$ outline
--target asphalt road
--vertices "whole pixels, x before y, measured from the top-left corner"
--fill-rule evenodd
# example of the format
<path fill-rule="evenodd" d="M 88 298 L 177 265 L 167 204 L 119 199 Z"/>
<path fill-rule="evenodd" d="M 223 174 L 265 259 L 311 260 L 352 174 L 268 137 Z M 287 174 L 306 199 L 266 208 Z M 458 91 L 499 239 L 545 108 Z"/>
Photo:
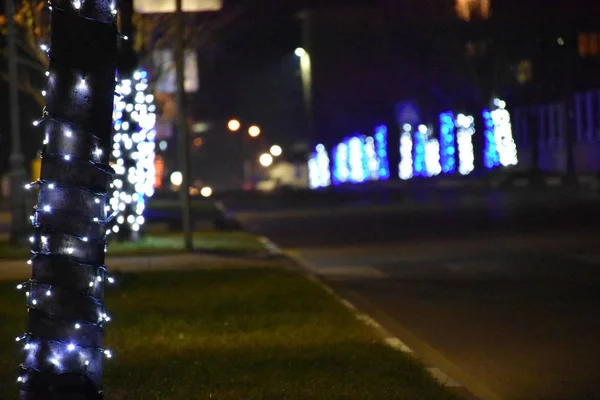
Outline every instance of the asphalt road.
<path fill-rule="evenodd" d="M 285 247 L 294 249 L 339 292 L 371 315 L 414 350 L 426 363 L 436 365 L 481 399 L 550 400 L 600 399 L 600 246 L 598 240 L 600 209 L 597 197 L 568 200 L 549 194 L 531 197 L 494 195 L 419 206 L 414 204 L 361 207 L 332 207 L 328 209 L 238 214 L 249 230 L 268 236 Z"/>

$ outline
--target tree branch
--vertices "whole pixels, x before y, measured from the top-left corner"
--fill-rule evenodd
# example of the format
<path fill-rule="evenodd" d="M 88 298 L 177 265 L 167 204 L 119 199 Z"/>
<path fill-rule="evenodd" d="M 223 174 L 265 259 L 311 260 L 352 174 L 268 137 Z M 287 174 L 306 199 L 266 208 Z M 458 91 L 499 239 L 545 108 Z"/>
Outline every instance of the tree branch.
<path fill-rule="evenodd" d="M 30 96 L 40 107 L 45 107 L 45 100 L 41 93 L 36 89 L 32 86 L 30 82 L 21 79 L 19 82 L 19 89 Z M 10 82 L 11 80 L 6 72 L 0 71 L 0 75 L 5 81 Z"/>

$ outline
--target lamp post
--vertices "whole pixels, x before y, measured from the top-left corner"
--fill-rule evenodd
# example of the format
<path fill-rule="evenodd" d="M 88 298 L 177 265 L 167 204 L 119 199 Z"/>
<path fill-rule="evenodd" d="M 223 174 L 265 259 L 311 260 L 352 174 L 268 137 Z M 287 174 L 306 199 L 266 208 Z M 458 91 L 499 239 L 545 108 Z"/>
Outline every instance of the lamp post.
<path fill-rule="evenodd" d="M 312 141 L 314 138 L 314 122 L 312 102 L 313 93 L 312 72 L 312 63 L 310 54 L 303 48 L 298 48 L 295 50 L 295 54 L 300 60 L 300 67 L 303 90 L 303 96 L 308 127 L 308 136 Z"/>
<path fill-rule="evenodd" d="M 26 172 L 24 166 L 24 158 L 21 151 L 19 102 L 18 97 L 18 73 L 16 43 L 16 28 L 14 20 L 15 8 L 13 0 L 5 0 L 5 8 L 7 19 L 7 35 L 9 86 L 10 129 L 11 137 L 10 170 L 9 176 L 10 180 L 11 215 L 12 217 L 10 235 L 10 242 L 13 244 L 18 244 L 24 239 L 27 225 L 25 197 L 24 192 L 24 185 L 27 179 Z"/>

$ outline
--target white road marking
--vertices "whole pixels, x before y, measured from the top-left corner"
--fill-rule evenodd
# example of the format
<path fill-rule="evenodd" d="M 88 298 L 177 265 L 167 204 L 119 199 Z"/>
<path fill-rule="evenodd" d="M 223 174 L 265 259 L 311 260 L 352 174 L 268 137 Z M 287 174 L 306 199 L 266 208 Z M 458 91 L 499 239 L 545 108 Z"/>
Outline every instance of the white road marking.
<path fill-rule="evenodd" d="M 377 322 L 366 314 L 358 314 L 357 313 L 356 318 L 361 321 L 367 325 L 375 328 L 381 331 L 384 331 L 384 328 Z"/>
<path fill-rule="evenodd" d="M 413 353 L 412 349 L 403 343 L 402 341 L 395 337 L 390 337 L 383 340 L 386 344 L 394 349 L 398 350 L 405 353 Z"/>
<path fill-rule="evenodd" d="M 435 380 L 436 380 L 444 386 L 457 388 L 458 387 L 462 387 L 462 385 L 457 382 L 450 377 L 439 369 L 435 367 L 429 367 L 431 368 L 427 368 L 427 370 Z"/>

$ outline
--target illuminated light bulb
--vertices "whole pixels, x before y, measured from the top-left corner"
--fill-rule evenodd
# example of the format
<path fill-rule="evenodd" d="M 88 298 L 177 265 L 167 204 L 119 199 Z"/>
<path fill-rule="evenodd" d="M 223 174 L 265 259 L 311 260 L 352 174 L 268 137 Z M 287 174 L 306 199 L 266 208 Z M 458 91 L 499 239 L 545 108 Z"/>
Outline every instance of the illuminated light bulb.
<path fill-rule="evenodd" d="M 80 329 L 81 327 L 82 326 L 78 323 L 77 323 L 74 325 L 75 329 Z"/>
<path fill-rule="evenodd" d="M 124 40 L 129 40 L 129 37 L 125 35 L 123 37 Z"/>
<path fill-rule="evenodd" d="M 73 254 L 74 250 L 73 248 L 67 248 L 67 253 L 69 254 Z"/>
<path fill-rule="evenodd" d="M 102 282 L 102 277 L 100 276 L 98 276 L 97 279 L 98 282 Z"/>
<path fill-rule="evenodd" d="M 43 144 L 48 144 L 49 142 L 49 138 L 47 134 L 44 139 Z"/>
<path fill-rule="evenodd" d="M 69 351 L 73 351 L 75 350 L 75 346 L 74 344 L 70 344 L 67 346 L 67 350 Z"/>
<path fill-rule="evenodd" d="M 26 297 L 29 297 L 30 296 L 30 292 L 28 290 L 26 293 Z"/>
<path fill-rule="evenodd" d="M 138 224 L 133 224 L 132 226 L 132 230 L 135 231 L 139 231 L 140 228 Z"/>
<path fill-rule="evenodd" d="M 112 230 L 114 231 L 112 232 L 118 233 L 119 231 L 119 226 L 115 225 L 116 226 L 113 226 Z"/>
<path fill-rule="evenodd" d="M 33 299 L 32 302 L 33 305 L 37 305 L 37 300 Z"/>
<path fill-rule="evenodd" d="M 59 362 L 56 358 L 53 358 L 49 360 L 53 365 L 58 366 L 59 366 L 60 363 Z"/>
<path fill-rule="evenodd" d="M 95 217 L 93 218 L 93 222 L 99 222 L 99 218 Z"/>
<path fill-rule="evenodd" d="M 49 71 L 46 71 L 45 74 L 46 77 L 49 77 L 50 73 Z"/>
<path fill-rule="evenodd" d="M 25 345 L 24 348 L 26 350 L 27 350 L 31 349 L 31 345 L 29 343 Z"/>
<path fill-rule="evenodd" d="M 90 362 L 87 360 L 84 362 L 85 366 L 89 366 Z"/>
<path fill-rule="evenodd" d="M 46 96 L 47 92 L 44 90 L 42 90 L 41 94 L 42 92 L 42 96 Z"/>
<path fill-rule="evenodd" d="M 56 186 L 52 183 L 48 185 L 49 189 L 54 189 L 55 187 Z"/>
<path fill-rule="evenodd" d="M 120 215 L 117 219 L 117 223 L 122 224 L 124 223 L 124 217 Z"/>
<path fill-rule="evenodd" d="M 46 236 L 42 236 L 41 238 L 42 244 L 46 245 L 48 242 L 48 237 Z"/>
<path fill-rule="evenodd" d="M 92 288 L 95 284 L 92 280 L 89 284 L 89 287 Z"/>
<path fill-rule="evenodd" d="M 104 353 L 105 354 L 107 358 L 112 358 L 112 355 L 110 351 L 109 350 L 105 350 Z"/>
<path fill-rule="evenodd" d="M 28 190 L 29 188 L 30 190 L 31 186 L 30 184 L 26 184 L 25 183 L 24 188 Z"/>
<path fill-rule="evenodd" d="M 73 3 L 73 7 L 76 9 L 80 9 L 81 5 L 81 1 L 79 0 L 75 0 Z"/>
<path fill-rule="evenodd" d="M 108 316 L 105 316 L 105 321 L 110 322 L 111 320 L 112 319 Z"/>
<path fill-rule="evenodd" d="M 34 243 L 35 239 L 32 235 L 29 239 L 30 243 Z"/>
<path fill-rule="evenodd" d="M 17 382 L 23 382 L 23 377 L 19 376 L 17 379 Z"/>
<path fill-rule="evenodd" d="M 72 137 L 72 132 L 70 130 L 66 130 L 68 131 L 65 131 L 65 136 L 70 137 Z"/>
<path fill-rule="evenodd" d="M 69 161 L 71 160 L 71 156 L 69 155 L 65 155 L 64 158 L 64 160 Z"/>
<path fill-rule="evenodd" d="M 37 120 L 33 122 L 33 126 L 36 127 L 41 123 L 39 122 L 41 121 Z"/>
<path fill-rule="evenodd" d="M 40 47 L 42 51 L 48 51 L 48 49 L 49 49 L 47 45 L 43 44 L 41 44 Z"/>
<path fill-rule="evenodd" d="M 99 204 L 100 203 L 100 199 L 96 198 L 94 200 L 96 204 Z"/>
<path fill-rule="evenodd" d="M 28 265 L 32 265 L 32 260 L 28 260 L 27 263 Z"/>
<path fill-rule="evenodd" d="M 23 289 L 23 285 L 21 284 L 19 284 L 15 287 L 19 290 Z"/>
<path fill-rule="evenodd" d="M 97 148 L 94 150 L 94 154 L 99 157 L 100 156 L 101 156 L 103 152 L 102 149 L 98 148 Z"/>
<path fill-rule="evenodd" d="M 82 241 L 87 242 L 88 242 L 89 238 L 88 240 L 88 237 L 84 237 L 83 236 Z"/>
<path fill-rule="evenodd" d="M 46 292 L 46 296 L 51 296 L 52 294 L 51 290 L 47 290 Z"/>
<path fill-rule="evenodd" d="M 111 282 L 111 284 L 115 282 L 114 278 L 110 277 L 107 278 L 107 279 L 110 284 Z"/>

